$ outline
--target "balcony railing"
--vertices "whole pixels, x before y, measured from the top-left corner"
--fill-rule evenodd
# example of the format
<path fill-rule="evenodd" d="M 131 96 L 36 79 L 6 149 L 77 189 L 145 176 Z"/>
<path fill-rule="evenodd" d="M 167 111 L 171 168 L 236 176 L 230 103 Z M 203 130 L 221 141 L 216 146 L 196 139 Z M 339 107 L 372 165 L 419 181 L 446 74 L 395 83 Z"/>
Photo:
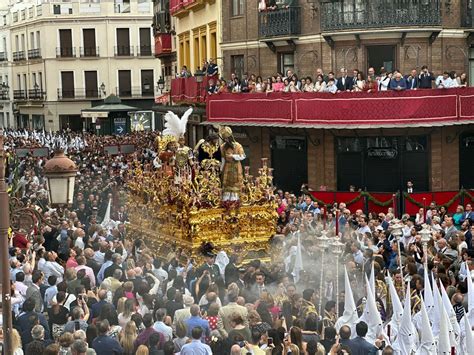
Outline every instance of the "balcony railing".
<path fill-rule="evenodd" d="M 144 87 L 128 87 L 124 88 L 116 87 L 116 95 L 122 98 L 143 98 L 150 97 L 148 98 L 154 97 L 154 90 L 153 85 L 150 84 L 148 88 L 145 84 Z"/>
<path fill-rule="evenodd" d="M 321 27 L 322 31 L 353 29 L 358 29 L 403 26 L 437 26 L 441 25 L 441 0 L 335 0 L 330 1 L 321 2 Z"/>
<path fill-rule="evenodd" d="M 462 25 L 463 27 L 472 28 L 474 27 L 474 0 L 462 0 L 461 3 L 461 11 Z"/>
<path fill-rule="evenodd" d="M 32 89 L 28 90 L 28 96 L 29 100 L 32 100 L 41 101 L 45 100 L 46 94 L 44 91 L 36 89 Z"/>
<path fill-rule="evenodd" d="M 259 36 L 264 38 L 280 36 L 288 36 L 300 34 L 300 7 L 291 7 L 284 9 L 280 9 L 273 11 L 259 12 Z"/>
<path fill-rule="evenodd" d="M 3 92 L 0 92 L 0 100 L 9 100 L 10 98 L 9 92 L 7 91 Z"/>
<path fill-rule="evenodd" d="M 37 59 L 42 57 L 41 55 L 41 51 L 38 47 L 38 49 L 32 49 L 28 50 L 28 59 Z"/>
<path fill-rule="evenodd" d="M 27 59 L 25 57 L 25 51 L 16 51 L 18 52 L 13 52 L 13 61 L 19 61 Z"/>
<path fill-rule="evenodd" d="M 71 90 L 61 89 L 57 89 L 58 100 L 76 100 L 95 99 L 100 99 L 100 88 L 76 88 Z"/>
<path fill-rule="evenodd" d="M 72 58 L 76 57 L 76 54 L 75 47 L 57 47 L 56 50 L 56 57 L 59 58 Z"/>
<path fill-rule="evenodd" d="M 172 51 L 172 39 L 171 34 L 167 33 L 161 33 L 155 35 L 155 46 L 154 51 L 155 57 L 162 57 L 170 55 Z"/>
<path fill-rule="evenodd" d="M 114 46 L 114 55 L 117 56 L 134 56 L 134 47 L 129 45 L 121 45 L 119 46 Z"/>
<path fill-rule="evenodd" d="M 80 47 L 80 57 L 99 57 L 99 47 Z"/>
<path fill-rule="evenodd" d="M 14 100 L 26 100 L 27 98 L 27 91 L 25 90 L 13 90 L 13 96 Z"/>
<path fill-rule="evenodd" d="M 139 45 L 141 46 L 137 46 L 136 51 L 137 49 L 137 56 L 142 57 L 148 56 L 152 56 L 153 54 L 153 49 L 151 45 Z"/>
<path fill-rule="evenodd" d="M 195 77 L 184 78 L 180 78 L 172 79 L 171 84 L 171 98 L 173 102 L 178 103 L 201 103 L 206 101 L 207 93 L 207 88 L 209 80 L 213 79 L 215 83 L 218 77 L 216 76 L 210 77 L 206 75 L 203 79 L 202 83 L 198 83 Z"/>
<path fill-rule="evenodd" d="M 7 56 L 7 53 L 5 52 L 0 52 L 0 62 L 5 61 L 9 60 L 8 59 Z"/>

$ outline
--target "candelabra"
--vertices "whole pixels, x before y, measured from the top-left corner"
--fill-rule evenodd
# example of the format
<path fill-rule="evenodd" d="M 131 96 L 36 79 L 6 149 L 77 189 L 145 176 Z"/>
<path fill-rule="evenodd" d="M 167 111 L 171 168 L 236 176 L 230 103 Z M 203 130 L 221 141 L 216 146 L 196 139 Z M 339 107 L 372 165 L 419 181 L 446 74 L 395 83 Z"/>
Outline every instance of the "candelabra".
<path fill-rule="evenodd" d="M 402 259 L 401 256 L 400 239 L 403 234 L 403 224 L 399 223 L 399 221 L 395 221 L 397 222 L 391 226 L 392 230 L 392 234 L 395 238 L 397 242 L 398 255 L 399 261 L 400 271 L 402 279 L 403 280 L 404 280 Z M 404 281 L 402 283 L 402 288 L 404 292 L 405 290 L 405 286 Z"/>
<path fill-rule="evenodd" d="M 317 237 L 319 248 L 320 246 L 321 254 L 321 265 L 320 286 L 319 308 L 319 313 L 322 318 L 322 301 L 323 295 L 324 289 L 323 291 L 324 275 L 324 257 L 326 250 L 329 245 L 331 239 L 327 237 L 327 233 L 326 229 L 321 231 L 321 235 L 318 239 Z"/>
<path fill-rule="evenodd" d="M 428 264 L 428 243 L 431 239 L 431 234 L 430 227 L 426 224 L 424 224 L 422 229 L 419 233 L 421 237 L 421 241 L 422 243 L 424 260 L 423 262 L 425 270 L 427 270 Z"/>
<path fill-rule="evenodd" d="M 332 253 L 336 256 L 336 315 L 338 319 L 339 317 L 339 299 L 338 301 L 339 293 L 340 276 L 339 271 L 339 258 L 341 254 L 342 254 L 344 250 L 345 244 L 340 242 L 340 238 L 337 234 L 333 241 L 331 244 L 332 249 Z"/>

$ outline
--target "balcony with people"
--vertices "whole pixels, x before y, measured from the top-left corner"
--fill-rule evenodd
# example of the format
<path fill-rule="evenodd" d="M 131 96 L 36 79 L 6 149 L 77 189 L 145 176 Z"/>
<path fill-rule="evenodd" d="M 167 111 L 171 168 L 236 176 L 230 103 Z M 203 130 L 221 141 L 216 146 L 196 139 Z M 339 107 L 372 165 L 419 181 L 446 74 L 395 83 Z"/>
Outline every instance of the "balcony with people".
<path fill-rule="evenodd" d="M 268 38 L 294 36 L 300 34 L 301 23 L 300 8 L 290 5 L 284 5 L 279 8 L 276 4 L 267 6 L 267 1 L 263 0 L 259 4 L 259 38 Z"/>
<path fill-rule="evenodd" d="M 327 0 L 321 2 L 320 10 L 321 28 L 322 32 L 342 30 L 393 27 L 414 26 L 422 26 L 424 27 L 441 25 L 441 0 L 394 0 L 390 1 L 382 0 Z"/>

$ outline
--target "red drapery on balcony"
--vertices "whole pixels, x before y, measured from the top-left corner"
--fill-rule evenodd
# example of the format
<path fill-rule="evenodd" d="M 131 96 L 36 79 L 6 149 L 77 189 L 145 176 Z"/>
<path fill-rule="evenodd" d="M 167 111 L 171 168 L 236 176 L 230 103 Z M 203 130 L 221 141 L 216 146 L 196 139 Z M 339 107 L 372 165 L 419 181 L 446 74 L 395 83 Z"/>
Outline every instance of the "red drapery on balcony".
<path fill-rule="evenodd" d="M 221 94 L 208 97 L 207 112 L 208 121 L 217 123 L 234 124 L 266 125 L 323 128 L 356 128 L 434 126 L 474 123 L 474 88 L 461 88 L 457 89 L 411 90 L 400 92 L 391 91 L 374 93 L 340 93 L 336 94 L 320 93 L 280 93 L 258 94 Z"/>
<path fill-rule="evenodd" d="M 211 78 L 215 82 L 218 76 L 205 76 L 202 83 L 198 83 L 195 77 L 183 78 L 177 78 L 172 80 L 171 85 L 171 97 L 173 102 L 190 102 L 188 103 L 205 102 L 207 95 L 207 89 L 208 83 Z"/>
<path fill-rule="evenodd" d="M 163 33 L 161 34 L 157 34 L 155 37 L 155 56 L 159 57 L 167 54 L 171 53 L 172 49 L 171 38 L 171 34 L 167 33 Z"/>

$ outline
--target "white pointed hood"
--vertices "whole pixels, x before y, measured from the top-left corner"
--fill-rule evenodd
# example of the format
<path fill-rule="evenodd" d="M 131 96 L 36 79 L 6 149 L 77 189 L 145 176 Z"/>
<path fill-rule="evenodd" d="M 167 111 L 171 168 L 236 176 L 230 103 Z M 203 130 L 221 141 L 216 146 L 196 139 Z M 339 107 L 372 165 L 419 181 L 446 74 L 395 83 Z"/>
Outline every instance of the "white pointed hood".
<path fill-rule="evenodd" d="M 428 316 L 431 322 L 433 321 L 434 303 L 433 289 L 432 289 L 430 280 L 427 269 L 425 269 L 424 272 L 424 284 L 423 299 Z"/>
<path fill-rule="evenodd" d="M 390 326 L 390 338 L 394 340 L 398 333 L 401 322 L 403 314 L 403 307 L 396 290 L 393 281 L 389 273 L 385 279 L 389 289 L 390 300 L 392 301 L 392 305 L 393 313 L 390 322 L 388 323 Z"/>
<path fill-rule="evenodd" d="M 421 302 L 421 308 L 420 310 L 422 327 L 420 333 L 420 339 L 419 346 L 416 353 L 418 355 L 431 355 L 435 353 L 436 349 L 435 340 L 432 331 L 430 322 L 425 304 L 423 300 Z"/>
<path fill-rule="evenodd" d="M 451 338 L 451 345 L 457 348 L 458 346 L 458 339 L 460 338 L 461 332 L 459 324 L 457 320 L 456 314 L 450 300 L 442 283 L 440 282 L 441 295 L 443 303 L 444 308 L 448 316 L 448 319 L 450 322 L 452 333 L 450 334 Z"/>
<path fill-rule="evenodd" d="M 440 294 L 439 289 L 435 280 L 433 280 L 432 284 L 433 288 L 434 308 L 433 307 L 432 320 L 431 318 L 432 323 L 433 335 L 436 337 L 438 337 L 440 331 L 441 311 L 444 308 L 442 302 Z"/>
<path fill-rule="evenodd" d="M 410 286 L 408 283 L 406 290 L 403 313 L 401 325 L 400 324 L 398 335 L 395 341 L 392 346 L 396 354 L 402 355 L 409 354 L 416 350 L 415 346 L 417 339 L 417 334 L 414 326 L 412 321 L 411 310 L 411 297 Z"/>
<path fill-rule="evenodd" d="M 444 308 L 445 307 L 441 307 L 440 320 L 440 330 L 438 342 L 438 354 L 441 355 L 451 355 L 450 333 L 449 328 L 450 328 L 449 324 L 450 324 L 447 314 Z"/>
<path fill-rule="evenodd" d="M 376 301 L 371 289 L 370 284 L 365 273 L 364 274 L 366 284 L 367 300 L 364 311 L 359 321 L 364 321 L 368 326 L 368 332 L 366 336 L 366 340 L 371 343 L 374 343 L 377 337 L 383 334 L 383 323 L 377 306 Z"/>
<path fill-rule="evenodd" d="M 374 262 L 372 262 L 371 267 L 369 282 L 370 288 L 375 299 L 376 299 L 376 285 L 374 269 Z"/>
<path fill-rule="evenodd" d="M 345 297 L 344 312 L 342 316 L 338 319 L 335 326 L 337 331 L 344 325 L 348 325 L 353 330 L 358 320 L 357 308 L 355 303 L 351 286 L 348 274 L 346 268 L 344 269 L 345 281 Z"/>

